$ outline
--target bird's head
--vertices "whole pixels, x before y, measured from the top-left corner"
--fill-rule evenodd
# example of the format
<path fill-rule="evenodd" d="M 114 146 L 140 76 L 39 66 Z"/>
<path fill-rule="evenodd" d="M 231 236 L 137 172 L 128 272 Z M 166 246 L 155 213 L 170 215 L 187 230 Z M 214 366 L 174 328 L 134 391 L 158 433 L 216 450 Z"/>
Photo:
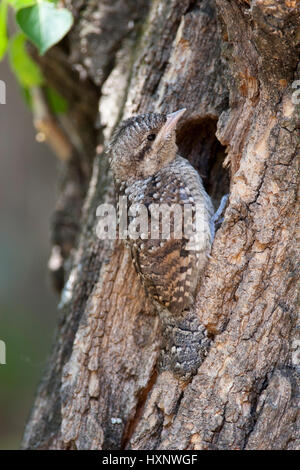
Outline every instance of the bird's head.
<path fill-rule="evenodd" d="M 110 155 L 110 163 L 115 177 L 121 181 L 133 181 L 147 178 L 155 174 L 175 158 L 177 149 L 176 142 L 176 126 L 178 121 L 186 110 L 182 109 L 170 114 L 164 114 L 150 113 L 129 118 L 121 123 L 115 132 L 108 147 L 108 151 Z"/>

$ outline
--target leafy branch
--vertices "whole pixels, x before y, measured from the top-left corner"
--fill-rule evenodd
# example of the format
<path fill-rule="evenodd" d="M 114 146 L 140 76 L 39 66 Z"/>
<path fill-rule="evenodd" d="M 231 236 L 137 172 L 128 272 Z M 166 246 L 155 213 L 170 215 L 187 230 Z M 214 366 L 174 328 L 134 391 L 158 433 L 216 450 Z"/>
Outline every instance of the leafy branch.
<path fill-rule="evenodd" d="M 65 36 L 72 26 L 73 22 L 73 16 L 68 10 L 57 6 L 57 0 L 0 0 L 0 61 L 4 58 L 7 52 L 11 67 L 26 97 L 28 97 L 30 102 L 32 88 L 45 85 L 45 81 L 38 66 L 31 58 L 26 49 L 26 41 L 28 40 L 36 46 L 40 54 L 43 55 L 50 48 L 57 43 Z M 48 88 L 47 93 L 49 100 L 49 105 L 55 113 L 66 111 L 66 101 L 53 90 Z M 14 10 L 16 23 L 19 29 L 14 35 L 9 35 L 7 26 L 9 5 Z"/>

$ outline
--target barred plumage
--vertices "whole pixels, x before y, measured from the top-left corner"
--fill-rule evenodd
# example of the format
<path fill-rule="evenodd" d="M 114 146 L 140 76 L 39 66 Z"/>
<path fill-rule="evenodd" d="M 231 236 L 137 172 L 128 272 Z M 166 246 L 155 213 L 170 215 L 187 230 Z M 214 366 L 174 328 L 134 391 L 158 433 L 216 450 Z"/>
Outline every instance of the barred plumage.
<path fill-rule="evenodd" d="M 173 313 L 180 313 L 191 304 L 196 286 L 210 250 L 211 242 L 210 220 L 213 214 L 212 203 L 203 186 L 200 176 L 187 160 L 177 154 L 175 127 L 184 110 L 167 115 L 151 113 L 131 118 L 121 123 L 114 135 L 109 148 L 111 165 L 114 175 L 117 194 L 128 196 L 128 207 L 133 209 L 134 204 L 142 204 L 146 207 L 149 220 L 147 233 L 141 233 L 137 239 L 127 239 L 136 268 L 149 295 Z M 153 204 L 166 204 L 162 207 L 164 215 L 173 204 L 183 209 L 189 206 L 200 211 L 201 232 L 197 234 L 196 249 L 189 249 L 191 237 L 186 235 L 183 224 L 183 238 L 175 238 L 174 233 L 179 227 L 173 211 L 170 216 L 170 239 L 162 238 L 162 220 L 154 217 L 153 224 L 153 215 L 159 208 Z M 159 238 L 155 239 L 151 230 L 151 214 L 152 224 L 158 228 Z M 136 215 L 132 214 L 128 221 L 134 222 Z M 195 221 L 195 213 L 193 212 L 192 225 Z"/>

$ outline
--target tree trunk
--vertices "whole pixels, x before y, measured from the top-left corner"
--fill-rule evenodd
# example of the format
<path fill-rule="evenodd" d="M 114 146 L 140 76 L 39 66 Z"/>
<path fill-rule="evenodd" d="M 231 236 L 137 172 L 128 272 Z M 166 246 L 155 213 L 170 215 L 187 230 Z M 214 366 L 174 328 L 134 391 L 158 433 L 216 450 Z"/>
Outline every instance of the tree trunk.
<path fill-rule="evenodd" d="M 60 304 L 60 319 L 52 353 L 35 401 L 25 432 L 23 448 L 48 449 L 300 449 L 299 392 L 300 350 L 299 327 L 299 272 L 297 268 L 299 217 L 297 193 L 299 182 L 299 138 L 300 118 L 293 82 L 299 78 L 300 8 L 298 0 L 104 0 L 100 2 L 68 0 L 67 4 L 75 16 L 75 25 L 68 37 L 42 58 L 36 57 L 51 83 L 67 97 L 71 103 L 68 115 L 77 143 L 65 167 L 53 224 L 53 242 L 61 260 L 59 271 L 64 283 Z M 161 370 L 157 365 L 164 341 L 161 324 L 137 277 L 129 253 L 122 243 L 99 240 L 95 232 L 97 224 L 96 209 L 99 204 L 115 200 L 106 158 L 102 151 L 115 125 L 124 117 L 150 111 L 172 112 L 182 107 L 188 110 L 178 130 L 178 149 L 199 171 L 216 208 L 223 194 L 230 193 L 222 225 L 217 232 L 193 310 L 208 333 L 209 349 L 197 372 L 186 381 L 171 370 Z M 97 115 L 98 99 L 100 103 L 100 119 Z"/>

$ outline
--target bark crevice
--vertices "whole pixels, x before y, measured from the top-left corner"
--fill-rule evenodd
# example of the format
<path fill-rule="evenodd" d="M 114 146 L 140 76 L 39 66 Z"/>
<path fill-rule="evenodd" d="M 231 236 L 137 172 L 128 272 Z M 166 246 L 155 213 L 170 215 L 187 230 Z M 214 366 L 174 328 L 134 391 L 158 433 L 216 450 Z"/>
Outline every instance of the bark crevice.
<path fill-rule="evenodd" d="M 281 0 L 208 0 L 139 2 L 141 14 L 136 18 L 135 2 L 119 0 L 108 13 L 107 2 L 87 2 L 84 14 L 77 14 L 78 2 L 67 0 L 76 13 L 75 27 L 68 39 L 70 48 L 64 48 L 63 62 L 77 71 L 77 88 L 90 89 L 93 102 L 92 114 L 100 97 L 101 132 L 89 129 L 81 141 L 91 132 L 101 145 L 94 163 L 90 157 L 91 142 L 84 144 L 80 159 L 89 169 L 85 188 L 80 194 L 79 236 L 65 260 L 67 281 L 63 289 L 60 322 L 52 354 L 27 425 L 23 448 L 131 449 L 295 449 L 300 447 L 299 404 L 299 265 L 299 212 L 297 207 L 299 180 L 299 106 L 293 102 L 293 80 L 299 78 L 299 52 L 300 8 L 298 2 Z M 182 380 L 169 369 L 157 368 L 164 343 L 162 326 L 141 285 L 128 252 L 121 243 L 99 240 L 94 233 L 97 225 L 96 208 L 102 202 L 114 202 L 114 195 L 108 166 L 102 151 L 118 120 L 133 114 L 154 111 L 170 112 L 184 107 L 188 108 L 178 131 L 179 152 L 191 162 L 203 177 L 206 188 L 217 206 L 221 196 L 229 192 L 229 201 L 198 290 L 193 311 L 201 327 L 206 327 L 211 345 L 188 381 Z M 123 6 L 126 19 L 135 23 L 130 33 L 124 21 L 117 36 L 107 32 L 117 26 Z M 61 62 L 60 50 L 56 48 L 44 60 L 45 66 Z M 111 24 L 84 37 L 86 32 L 105 24 L 109 20 Z M 62 185 L 60 198 L 64 199 L 68 185 Z M 77 179 L 69 171 L 69 181 Z"/>

